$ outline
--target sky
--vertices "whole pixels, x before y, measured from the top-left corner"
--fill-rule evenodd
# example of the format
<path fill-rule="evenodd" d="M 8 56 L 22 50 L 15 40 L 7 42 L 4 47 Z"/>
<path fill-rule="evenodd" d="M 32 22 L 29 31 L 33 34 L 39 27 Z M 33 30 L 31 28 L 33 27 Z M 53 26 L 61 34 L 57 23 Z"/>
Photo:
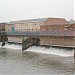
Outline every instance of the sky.
<path fill-rule="evenodd" d="M 74 1 L 74 21 L 75 19 L 75 0 Z"/>
<path fill-rule="evenodd" d="M 75 17 L 74 12 L 74 0 L 0 0 L 0 22 L 6 22 L 18 20 L 35 19 L 33 18 L 45 18 L 49 17 L 54 18 L 65 18 L 67 20 L 74 19 L 74 15 Z"/>

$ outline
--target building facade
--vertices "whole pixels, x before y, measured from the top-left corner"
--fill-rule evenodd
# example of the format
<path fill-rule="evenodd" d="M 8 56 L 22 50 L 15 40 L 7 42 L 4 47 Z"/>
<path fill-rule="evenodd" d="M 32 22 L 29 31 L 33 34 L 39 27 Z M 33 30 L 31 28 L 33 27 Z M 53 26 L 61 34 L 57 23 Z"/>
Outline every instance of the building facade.
<path fill-rule="evenodd" d="M 15 30 L 19 32 L 25 32 L 25 31 L 40 31 L 40 30 L 43 30 L 43 28 L 47 27 L 47 25 L 50 25 L 48 26 L 49 28 L 54 27 L 54 25 L 62 25 L 62 24 L 68 24 L 68 22 L 65 19 L 62 19 L 62 18 L 38 18 L 38 19 L 29 19 L 29 20 L 13 21 L 13 22 L 10 22 L 11 24 L 15 24 Z M 49 26 L 51 26 L 51 27 L 49 27 Z M 51 26 L 52 25 L 52 26 Z M 46 29 L 45 30 L 46 30 Z"/>
<path fill-rule="evenodd" d="M 15 24 L 15 27 L 16 31 L 21 32 L 34 31 L 39 31 L 40 29 L 40 23 L 38 22 L 29 22 L 27 23 L 19 23 Z"/>
<path fill-rule="evenodd" d="M 43 23 L 44 18 L 43 20 L 41 19 L 30 19 L 28 20 L 16 21 L 9 22 L 12 24 L 15 24 L 15 29 L 17 32 L 21 32 L 34 31 L 40 31 L 40 25 L 44 25 L 44 21 Z"/>
<path fill-rule="evenodd" d="M 69 24 L 68 23 L 65 19 L 59 18 L 51 18 L 47 19 L 44 23 L 45 24 L 40 26 L 40 30 L 41 32 L 45 32 L 50 33 L 48 32 L 52 33 L 56 33 L 54 34 L 59 33 L 59 34 L 62 33 L 63 35 L 63 31 L 67 31 L 69 29 L 65 28 L 71 25 Z"/>

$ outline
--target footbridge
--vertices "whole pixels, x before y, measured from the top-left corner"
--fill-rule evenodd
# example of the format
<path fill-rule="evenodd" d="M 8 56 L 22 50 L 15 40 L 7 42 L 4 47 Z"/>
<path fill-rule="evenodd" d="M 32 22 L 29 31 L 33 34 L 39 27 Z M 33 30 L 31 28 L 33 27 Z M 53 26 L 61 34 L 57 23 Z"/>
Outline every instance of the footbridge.
<path fill-rule="evenodd" d="M 34 44 L 47 45 L 61 46 L 64 47 L 71 47 L 75 48 L 75 31 L 65 31 L 61 32 L 55 31 L 34 31 L 20 32 L 15 32 L 17 31 L 13 32 L 8 32 L 4 31 L 0 32 L 2 36 L 3 35 L 5 34 L 3 33 L 6 33 L 8 38 L 8 42 L 22 43 L 24 47 L 27 43 L 28 47 L 30 47 L 28 46 Z M 24 41 L 25 44 L 23 44 Z"/>
<path fill-rule="evenodd" d="M 60 31 L 30 31 L 20 32 L 14 31 L 16 32 L 8 32 L 4 31 L 0 32 L 1 33 L 7 33 L 5 34 L 10 35 L 15 36 L 13 35 L 20 36 L 61 36 L 68 37 L 66 36 L 70 37 L 71 35 L 71 37 L 75 36 L 75 31 L 71 31 L 67 30 L 69 31 L 58 32 Z"/>

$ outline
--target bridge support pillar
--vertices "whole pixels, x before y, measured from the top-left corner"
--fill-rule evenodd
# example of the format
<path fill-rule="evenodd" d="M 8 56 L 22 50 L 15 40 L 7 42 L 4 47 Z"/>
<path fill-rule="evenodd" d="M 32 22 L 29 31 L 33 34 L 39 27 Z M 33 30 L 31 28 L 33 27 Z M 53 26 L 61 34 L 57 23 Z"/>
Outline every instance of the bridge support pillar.
<path fill-rule="evenodd" d="M 35 37 L 28 37 L 24 39 L 23 38 L 22 49 L 23 50 L 25 50 L 31 46 L 35 45 L 39 45 L 40 43 L 40 39 Z"/>

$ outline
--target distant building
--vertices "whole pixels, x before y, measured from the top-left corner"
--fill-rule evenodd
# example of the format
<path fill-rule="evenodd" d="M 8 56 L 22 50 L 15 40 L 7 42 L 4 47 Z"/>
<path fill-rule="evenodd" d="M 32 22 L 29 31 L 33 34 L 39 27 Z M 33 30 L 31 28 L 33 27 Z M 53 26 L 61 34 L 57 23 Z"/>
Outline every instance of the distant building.
<path fill-rule="evenodd" d="M 24 20 L 16 21 L 12 21 L 9 23 L 14 24 L 15 24 L 15 30 L 18 31 L 23 31 L 21 32 L 30 31 L 40 31 L 40 27 L 42 27 L 46 25 L 59 25 L 68 24 L 68 23 L 65 19 L 59 18 L 37 18 L 39 19 L 34 19 Z M 41 29 L 42 31 L 42 28 Z"/>
<path fill-rule="evenodd" d="M 9 23 L 14 24 L 15 24 L 15 27 L 16 31 L 24 31 L 22 32 L 29 31 L 39 31 L 40 29 L 40 25 L 44 25 L 44 21 L 48 19 L 46 18 L 42 18 L 40 19 L 32 19 L 19 21 L 13 21 Z"/>
<path fill-rule="evenodd" d="M 44 23 L 45 24 L 40 26 L 40 31 L 59 31 L 59 32 L 64 30 L 66 26 L 69 26 L 69 24 L 65 19 L 59 18 L 51 18 L 47 19 Z"/>
<path fill-rule="evenodd" d="M 72 26 L 70 27 L 75 28 L 75 23 L 70 25 Z"/>

